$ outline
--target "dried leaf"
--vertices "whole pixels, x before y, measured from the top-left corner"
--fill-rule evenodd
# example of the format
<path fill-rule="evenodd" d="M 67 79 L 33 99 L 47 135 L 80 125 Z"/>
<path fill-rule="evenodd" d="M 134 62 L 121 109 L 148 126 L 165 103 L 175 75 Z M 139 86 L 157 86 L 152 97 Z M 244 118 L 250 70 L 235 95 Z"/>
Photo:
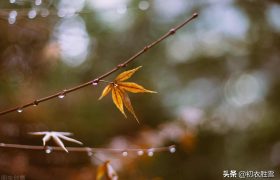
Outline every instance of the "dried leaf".
<path fill-rule="evenodd" d="M 123 104 L 123 102 L 121 92 L 119 89 L 114 87 L 113 89 L 112 87 L 112 98 L 114 103 L 117 107 L 123 114 L 126 118 L 126 115 L 124 111 Z"/>
<path fill-rule="evenodd" d="M 115 79 L 115 81 L 120 82 L 120 81 L 124 81 L 130 78 L 136 71 L 142 67 L 143 66 L 140 66 L 131 70 L 125 71 L 117 76 Z"/>
<path fill-rule="evenodd" d="M 65 140 L 68 141 L 82 145 L 83 145 L 83 143 L 79 141 L 72 138 L 70 138 L 66 136 L 58 134 L 57 136 L 60 138 Z"/>
<path fill-rule="evenodd" d="M 60 139 L 60 138 L 65 140 L 68 141 L 76 143 L 82 145 L 83 143 L 72 138 L 66 137 L 74 134 L 70 133 L 71 132 L 64 132 L 48 131 L 44 131 L 42 132 L 31 132 L 28 134 L 35 135 L 44 135 L 43 139 L 42 139 L 44 147 L 48 141 L 52 138 L 53 138 L 53 139 L 56 143 L 59 146 L 67 152 L 68 152 L 68 151 L 61 140 Z"/>
<path fill-rule="evenodd" d="M 125 115 L 123 104 L 127 109 L 131 114 L 132 114 L 139 124 L 140 124 L 132 105 L 129 97 L 126 92 L 126 91 L 134 93 L 157 93 L 154 91 L 148 90 L 146 89 L 142 86 L 138 84 L 131 82 L 122 82 L 130 78 L 137 70 L 141 68 L 141 66 L 138 67 L 131 70 L 125 71 L 117 76 L 113 82 L 105 87 L 99 99 L 101 99 L 105 96 L 112 90 L 112 98 L 114 103 L 124 116 L 126 117 L 126 113 Z"/>
<path fill-rule="evenodd" d="M 68 153 L 68 151 L 65 147 L 62 141 L 56 136 L 52 136 L 57 145 L 61 147 L 63 149 Z"/>
<path fill-rule="evenodd" d="M 115 171 L 111 165 L 109 161 L 108 161 L 104 164 L 106 164 L 106 169 L 107 177 L 111 180 L 118 180 L 118 176 Z"/>
<path fill-rule="evenodd" d="M 99 97 L 99 101 L 100 100 L 109 93 L 112 89 L 112 84 L 110 84 L 106 86 L 103 91 L 101 96 Z"/>
<path fill-rule="evenodd" d="M 47 134 L 43 137 L 42 142 L 43 140 L 43 146 L 46 146 L 46 142 L 50 140 L 51 136 L 51 134 Z"/>
<path fill-rule="evenodd" d="M 139 125 L 140 123 L 135 113 L 129 97 L 125 91 L 121 91 L 122 93 L 122 98 L 125 106 L 129 112 L 133 115 L 136 120 L 137 120 L 137 121 Z"/>
<path fill-rule="evenodd" d="M 100 180 L 104 177 L 106 169 L 106 163 L 103 164 L 99 166 L 98 165 L 96 176 L 96 180 Z"/>
<path fill-rule="evenodd" d="M 121 89 L 134 93 L 156 93 L 155 91 L 151 91 L 146 89 L 142 86 L 132 82 L 121 82 L 117 84 L 119 85 Z"/>
<path fill-rule="evenodd" d="M 110 180 L 118 180 L 118 176 L 113 168 L 110 163 L 110 161 L 107 161 L 98 167 L 96 176 L 96 180 L 102 180 L 102 179 L 106 174 L 106 178 L 108 178 Z"/>

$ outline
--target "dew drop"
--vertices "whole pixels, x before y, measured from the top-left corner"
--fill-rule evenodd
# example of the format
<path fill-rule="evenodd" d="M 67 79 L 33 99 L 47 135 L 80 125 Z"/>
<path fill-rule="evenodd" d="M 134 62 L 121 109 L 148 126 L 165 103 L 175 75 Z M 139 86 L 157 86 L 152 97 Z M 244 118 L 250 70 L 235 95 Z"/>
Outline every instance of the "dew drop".
<path fill-rule="evenodd" d="M 169 152 L 171 153 L 175 153 L 176 152 L 176 148 L 174 146 L 170 146 L 172 147 L 169 147 Z"/>
<path fill-rule="evenodd" d="M 151 149 L 149 150 L 148 151 L 148 156 L 152 157 L 154 155 L 154 151 Z"/>
<path fill-rule="evenodd" d="M 46 147 L 45 152 L 45 153 L 50 154 L 52 152 L 52 148 L 50 147 Z"/>
<path fill-rule="evenodd" d="M 33 103 L 33 106 L 38 106 L 39 103 L 36 99 Z"/>
<path fill-rule="evenodd" d="M 89 148 L 87 148 L 87 154 L 90 158 L 93 154 L 93 153 L 91 149 Z"/>
<path fill-rule="evenodd" d="M 33 9 L 29 11 L 28 14 L 28 18 L 30 19 L 34 19 L 36 17 L 37 13 L 35 9 Z"/>
<path fill-rule="evenodd" d="M 19 113 L 22 113 L 24 111 L 22 110 L 24 109 L 21 108 L 17 109 L 18 114 Z"/>
<path fill-rule="evenodd" d="M 128 152 L 127 151 L 123 151 L 125 152 L 122 152 L 122 156 L 127 157 L 128 156 Z"/>
<path fill-rule="evenodd" d="M 8 20 L 9 24 L 14 24 L 16 22 L 17 12 L 18 11 L 12 10 L 9 14 Z"/>
<path fill-rule="evenodd" d="M 58 97 L 58 98 L 62 99 L 66 96 L 64 94 L 60 94 Z"/>
<path fill-rule="evenodd" d="M 144 151 L 142 150 L 138 150 L 140 151 L 137 151 L 138 156 L 142 156 L 144 153 Z"/>

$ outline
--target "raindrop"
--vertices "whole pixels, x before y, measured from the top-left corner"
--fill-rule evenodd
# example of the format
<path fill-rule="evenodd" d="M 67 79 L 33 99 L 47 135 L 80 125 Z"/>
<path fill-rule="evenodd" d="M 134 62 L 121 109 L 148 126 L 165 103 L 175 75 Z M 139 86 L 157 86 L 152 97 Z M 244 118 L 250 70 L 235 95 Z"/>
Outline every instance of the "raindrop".
<path fill-rule="evenodd" d="M 52 152 L 52 148 L 50 147 L 46 147 L 45 152 L 45 153 L 50 154 Z"/>
<path fill-rule="evenodd" d="M 29 11 L 28 14 L 28 18 L 33 19 L 36 17 L 37 13 L 35 9 L 33 9 Z"/>
<path fill-rule="evenodd" d="M 153 150 L 152 152 L 151 150 L 149 153 L 148 151 L 148 156 L 152 157 L 154 154 Z"/>
<path fill-rule="evenodd" d="M 147 1 L 140 1 L 138 5 L 138 7 L 139 9 L 144 11 L 148 9 L 150 6 L 149 2 Z"/>
<path fill-rule="evenodd" d="M 154 151 L 151 149 L 149 150 L 148 151 L 148 156 L 152 157 L 154 155 Z"/>
<path fill-rule="evenodd" d="M 23 111 L 23 109 L 22 108 L 18 108 L 17 111 L 18 113 L 22 113 Z"/>
<path fill-rule="evenodd" d="M 65 94 L 60 94 L 58 97 L 58 98 L 63 99 L 65 96 Z"/>
<path fill-rule="evenodd" d="M 39 103 L 36 99 L 33 103 L 33 106 L 37 106 Z"/>
<path fill-rule="evenodd" d="M 137 154 L 140 156 L 141 156 L 145 153 L 144 152 L 143 150 L 139 150 L 138 152 L 137 150 Z"/>
<path fill-rule="evenodd" d="M 93 82 L 92 84 L 93 86 L 97 86 L 99 84 L 97 82 Z"/>
<path fill-rule="evenodd" d="M 42 4 L 42 0 L 35 0 L 35 5 L 39 6 L 40 5 Z"/>
<path fill-rule="evenodd" d="M 14 10 L 10 12 L 9 15 L 8 20 L 9 24 L 14 24 L 16 21 L 17 13 L 18 12 Z"/>
<path fill-rule="evenodd" d="M 176 148 L 174 146 L 170 146 L 169 149 L 170 154 L 171 153 L 175 153 L 176 152 Z"/>
<path fill-rule="evenodd" d="M 63 91 L 59 96 L 58 94 L 58 98 L 63 99 L 66 95 L 66 91 L 68 90 L 63 90 Z"/>
<path fill-rule="evenodd" d="M 127 151 L 123 151 L 125 152 L 122 152 L 122 156 L 124 156 L 124 157 L 128 156 L 128 152 Z"/>
<path fill-rule="evenodd" d="M 45 8 L 46 9 L 42 9 L 40 14 L 41 14 L 42 17 L 46 17 L 50 14 L 49 10 Z"/>
<path fill-rule="evenodd" d="M 92 149 L 91 148 L 87 148 L 87 155 L 91 157 L 93 154 Z"/>

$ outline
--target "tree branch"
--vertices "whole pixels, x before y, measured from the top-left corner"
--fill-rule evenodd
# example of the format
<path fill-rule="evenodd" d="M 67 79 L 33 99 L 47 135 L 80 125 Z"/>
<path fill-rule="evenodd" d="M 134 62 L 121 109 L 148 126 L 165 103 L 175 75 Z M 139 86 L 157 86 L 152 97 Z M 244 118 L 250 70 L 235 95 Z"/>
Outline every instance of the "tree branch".
<path fill-rule="evenodd" d="M 61 95 L 65 95 L 83 88 L 93 84 L 93 85 L 97 85 L 99 81 L 107 77 L 118 70 L 126 66 L 133 61 L 138 57 L 149 50 L 151 48 L 155 46 L 164 40 L 168 37 L 176 33 L 176 31 L 180 29 L 198 16 L 198 15 L 199 14 L 195 13 L 193 15 L 182 23 L 175 27 L 171 29 L 166 33 L 158 39 L 150 44 L 145 46 L 144 48 L 131 57 L 115 67 L 111 70 L 90 81 L 71 88 L 61 91 L 49 96 L 38 99 L 35 100 L 29 103 L 6 110 L 0 112 L 0 116 L 5 114 L 10 113 L 15 111 L 22 112 L 24 108 L 26 108 L 30 106 L 36 106 L 40 103 L 56 98 Z"/>
<path fill-rule="evenodd" d="M 168 151 L 172 153 L 176 152 L 175 145 L 171 145 L 171 146 L 160 147 L 154 148 L 142 148 L 144 149 L 138 148 L 131 148 L 133 149 L 128 148 L 120 149 L 104 148 L 100 148 L 84 147 L 67 147 L 67 150 L 70 152 L 80 152 L 95 153 L 99 152 L 108 153 L 114 153 L 133 152 L 137 153 L 140 151 L 144 153 L 153 152 L 164 152 Z M 12 144 L 0 143 L 0 148 L 12 148 L 17 149 L 36 150 L 41 150 L 60 151 L 64 151 L 64 149 L 60 147 L 54 146 L 38 146 L 30 145 Z"/>

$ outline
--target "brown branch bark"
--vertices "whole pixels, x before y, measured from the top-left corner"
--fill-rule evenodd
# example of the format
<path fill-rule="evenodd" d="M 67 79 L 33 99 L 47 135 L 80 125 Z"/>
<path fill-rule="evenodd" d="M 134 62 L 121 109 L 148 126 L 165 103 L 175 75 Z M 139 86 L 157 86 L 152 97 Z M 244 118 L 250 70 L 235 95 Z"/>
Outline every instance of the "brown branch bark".
<path fill-rule="evenodd" d="M 142 50 L 139 51 L 131 57 L 115 67 L 109 71 L 90 81 L 79 85 L 56 93 L 52 95 L 37 99 L 29 103 L 9 109 L 1 111 L 0 116 L 9 113 L 19 110 L 19 112 L 26 108 L 30 106 L 36 106 L 40 103 L 56 98 L 60 95 L 65 95 L 83 88 L 93 84 L 98 84 L 99 81 L 107 77 L 118 70 L 126 66 L 133 61 L 138 57 L 170 36 L 176 33 L 176 31 L 180 29 L 198 16 L 198 15 L 199 14 L 195 13 L 193 15 L 182 23 L 175 27 L 170 29 L 168 32 L 161 36 L 161 37 L 150 44 L 145 46 Z"/>
<path fill-rule="evenodd" d="M 171 153 L 175 152 L 175 145 L 171 145 L 171 146 L 160 147 L 154 148 L 132 148 L 134 149 L 129 148 L 119 149 L 106 148 L 102 148 L 82 147 L 66 147 L 69 152 L 90 152 L 95 153 L 99 152 L 108 153 L 115 153 L 130 152 L 134 152 L 143 151 L 143 153 L 146 153 L 150 151 L 155 152 L 159 152 L 170 151 Z M 30 145 L 12 144 L 0 143 L 0 148 L 12 148 L 17 149 L 36 150 L 44 150 L 49 149 L 52 151 L 66 151 L 60 147 L 54 146 L 38 146 Z"/>

